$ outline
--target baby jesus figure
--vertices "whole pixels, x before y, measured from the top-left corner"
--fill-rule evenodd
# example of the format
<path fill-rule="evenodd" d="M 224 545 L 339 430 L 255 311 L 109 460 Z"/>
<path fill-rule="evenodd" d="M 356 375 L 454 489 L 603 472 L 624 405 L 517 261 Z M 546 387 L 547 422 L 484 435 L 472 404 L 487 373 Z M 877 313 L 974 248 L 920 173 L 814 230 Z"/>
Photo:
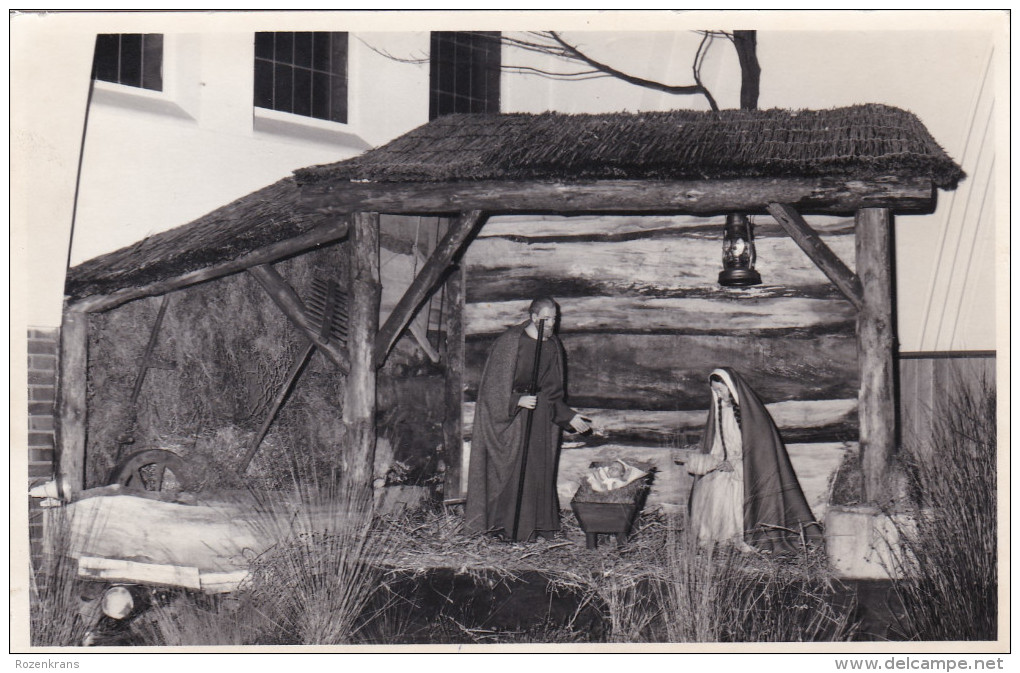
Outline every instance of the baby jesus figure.
<path fill-rule="evenodd" d="M 617 489 L 627 485 L 645 473 L 638 469 L 630 466 L 620 460 L 615 460 L 605 467 L 593 467 L 587 476 L 587 480 L 593 491 L 601 493 Z"/>

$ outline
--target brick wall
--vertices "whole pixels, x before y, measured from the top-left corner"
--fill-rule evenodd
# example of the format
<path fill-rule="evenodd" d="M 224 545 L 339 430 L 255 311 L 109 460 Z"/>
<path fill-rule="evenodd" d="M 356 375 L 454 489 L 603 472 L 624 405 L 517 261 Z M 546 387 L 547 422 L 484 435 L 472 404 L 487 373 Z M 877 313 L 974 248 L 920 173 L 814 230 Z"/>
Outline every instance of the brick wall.
<path fill-rule="evenodd" d="M 29 329 L 27 347 L 28 357 L 28 475 L 30 484 L 50 477 L 54 474 L 55 426 L 55 407 L 57 376 L 57 357 L 59 338 L 59 331 L 55 329 Z M 37 502 L 32 499 L 29 512 L 29 529 L 30 545 L 33 558 L 38 556 L 42 535 L 42 514 Z"/>

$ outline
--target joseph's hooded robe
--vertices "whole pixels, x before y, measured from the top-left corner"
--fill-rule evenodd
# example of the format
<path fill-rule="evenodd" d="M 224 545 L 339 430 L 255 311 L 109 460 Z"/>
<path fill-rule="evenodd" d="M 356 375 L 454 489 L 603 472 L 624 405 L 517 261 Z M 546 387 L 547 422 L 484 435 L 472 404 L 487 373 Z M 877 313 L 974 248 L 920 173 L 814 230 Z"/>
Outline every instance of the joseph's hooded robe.
<path fill-rule="evenodd" d="M 488 356 L 480 382 L 472 435 L 465 527 L 470 533 L 501 533 L 510 538 L 513 529 L 527 410 L 517 405 L 531 379 L 536 340 L 525 333 L 527 321 L 509 329 L 497 338 Z M 532 411 L 533 417 L 517 540 L 529 540 L 536 532 L 550 533 L 559 530 L 559 508 L 555 485 L 558 447 L 561 428 L 566 428 L 576 412 L 564 403 L 564 373 L 562 344 L 554 334 L 542 343 L 536 408 Z"/>
<path fill-rule="evenodd" d="M 702 476 L 697 477 L 691 493 L 691 519 L 704 531 L 716 524 L 711 520 L 718 513 L 725 517 L 726 504 L 711 501 L 720 498 L 739 497 L 733 505 L 741 524 L 739 530 L 746 542 L 757 548 L 777 552 L 796 551 L 803 542 L 819 542 L 822 536 L 821 528 L 811 511 L 792 466 L 785 445 L 773 420 L 762 401 L 738 373 L 728 368 L 721 368 L 714 371 L 726 384 L 739 407 L 740 416 L 737 452 L 741 453 L 742 488 L 727 488 L 726 479 L 733 474 L 701 469 Z M 717 433 L 722 428 L 725 436 L 725 426 L 718 417 L 717 400 L 713 390 L 712 403 L 702 441 L 701 452 L 707 459 L 713 453 L 720 459 L 733 459 L 719 453 L 725 451 L 724 442 L 717 441 Z M 691 462 L 718 465 L 718 460 Z"/>

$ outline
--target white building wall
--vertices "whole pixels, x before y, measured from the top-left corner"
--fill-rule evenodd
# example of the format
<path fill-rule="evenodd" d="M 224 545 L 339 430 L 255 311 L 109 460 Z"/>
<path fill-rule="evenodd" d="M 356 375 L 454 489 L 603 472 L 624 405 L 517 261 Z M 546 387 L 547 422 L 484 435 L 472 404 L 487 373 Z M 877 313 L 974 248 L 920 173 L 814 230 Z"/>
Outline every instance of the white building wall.
<path fill-rule="evenodd" d="M 428 66 L 396 63 L 369 49 L 356 33 L 350 35 L 348 124 L 341 124 L 253 107 L 254 34 L 250 32 L 206 34 L 165 34 L 164 92 L 156 92 L 104 82 L 96 82 L 89 111 L 75 234 L 71 251 L 72 265 L 189 221 L 290 174 L 296 168 L 346 159 L 428 121 Z M 378 49 L 428 48 L 428 33 L 372 34 L 371 43 Z"/>
<path fill-rule="evenodd" d="M 130 87 L 99 84 L 90 110 L 70 260 L 73 264 L 189 221 L 307 165 L 340 160 L 387 141 L 428 120 L 428 65 L 397 62 L 376 52 L 412 59 L 428 56 L 428 32 L 420 28 L 472 29 L 472 25 L 438 26 L 436 18 L 398 26 L 391 16 L 374 15 L 367 30 L 339 11 L 326 16 L 291 13 L 242 22 L 237 15 L 183 16 L 184 29 L 167 34 L 166 94 L 153 95 Z M 966 149 L 973 119 L 984 119 L 979 89 L 992 44 L 1001 37 L 990 26 L 964 14 L 934 30 L 876 28 L 874 14 L 827 26 L 798 14 L 781 27 L 746 24 L 758 29 L 758 54 L 762 69 L 760 108 L 822 108 L 867 102 L 887 103 L 912 110 L 970 176 L 955 196 L 942 192 L 935 214 L 896 218 L 899 330 L 901 350 L 995 348 L 996 293 L 991 290 L 996 220 L 992 217 L 991 144 L 985 148 L 979 168 L 976 146 Z M 253 30 L 310 30 L 350 30 L 349 124 L 341 125 L 255 110 L 252 106 Z M 571 83 L 507 73 L 502 82 L 502 111 L 594 112 L 708 107 L 700 96 L 671 96 L 605 78 Z M 664 25 L 660 32 L 564 32 L 594 55 L 628 72 L 676 84 L 691 84 L 690 66 L 701 36 L 688 29 Z M 70 70 L 24 79 L 14 58 L 13 86 L 50 91 L 48 102 L 19 118 L 15 101 L 13 137 L 40 138 L 64 128 L 64 155 L 74 157 L 82 123 L 81 85 L 59 84 Z M 97 32 L 160 32 L 166 19 L 157 14 L 121 15 L 112 23 L 103 15 L 47 16 L 45 36 L 84 53 Z M 731 44 L 717 39 L 704 60 L 701 76 L 724 109 L 738 106 L 738 64 Z M 52 234 L 31 251 L 36 258 L 49 260 L 47 278 L 55 278 L 67 257 L 67 218 L 48 217 L 40 204 L 14 224 L 16 236 L 30 222 Z M 30 309 L 33 326 L 59 325 L 59 291 L 50 287 Z M 51 188 L 65 212 L 75 190 L 68 176 Z M 535 55 L 504 50 L 505 64 L 544 65 Z"/>

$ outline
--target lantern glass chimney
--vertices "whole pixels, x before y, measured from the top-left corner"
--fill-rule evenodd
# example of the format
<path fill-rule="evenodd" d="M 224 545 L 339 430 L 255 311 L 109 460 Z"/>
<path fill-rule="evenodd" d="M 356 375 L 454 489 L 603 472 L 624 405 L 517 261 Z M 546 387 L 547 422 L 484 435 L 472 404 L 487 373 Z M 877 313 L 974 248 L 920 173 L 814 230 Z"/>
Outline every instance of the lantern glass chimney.
<path fill-rule="evenodd" d="M 741 287 L 761 284 L 762 280 L 759 273 L 754 268 L 756 257 L 753 229 L 753 225 L 745 214 L 728 214 L 724 231 L 722 260 L 724 269 L 720 272 L 718 280 L 721 285 L 731 287 Z"/>

